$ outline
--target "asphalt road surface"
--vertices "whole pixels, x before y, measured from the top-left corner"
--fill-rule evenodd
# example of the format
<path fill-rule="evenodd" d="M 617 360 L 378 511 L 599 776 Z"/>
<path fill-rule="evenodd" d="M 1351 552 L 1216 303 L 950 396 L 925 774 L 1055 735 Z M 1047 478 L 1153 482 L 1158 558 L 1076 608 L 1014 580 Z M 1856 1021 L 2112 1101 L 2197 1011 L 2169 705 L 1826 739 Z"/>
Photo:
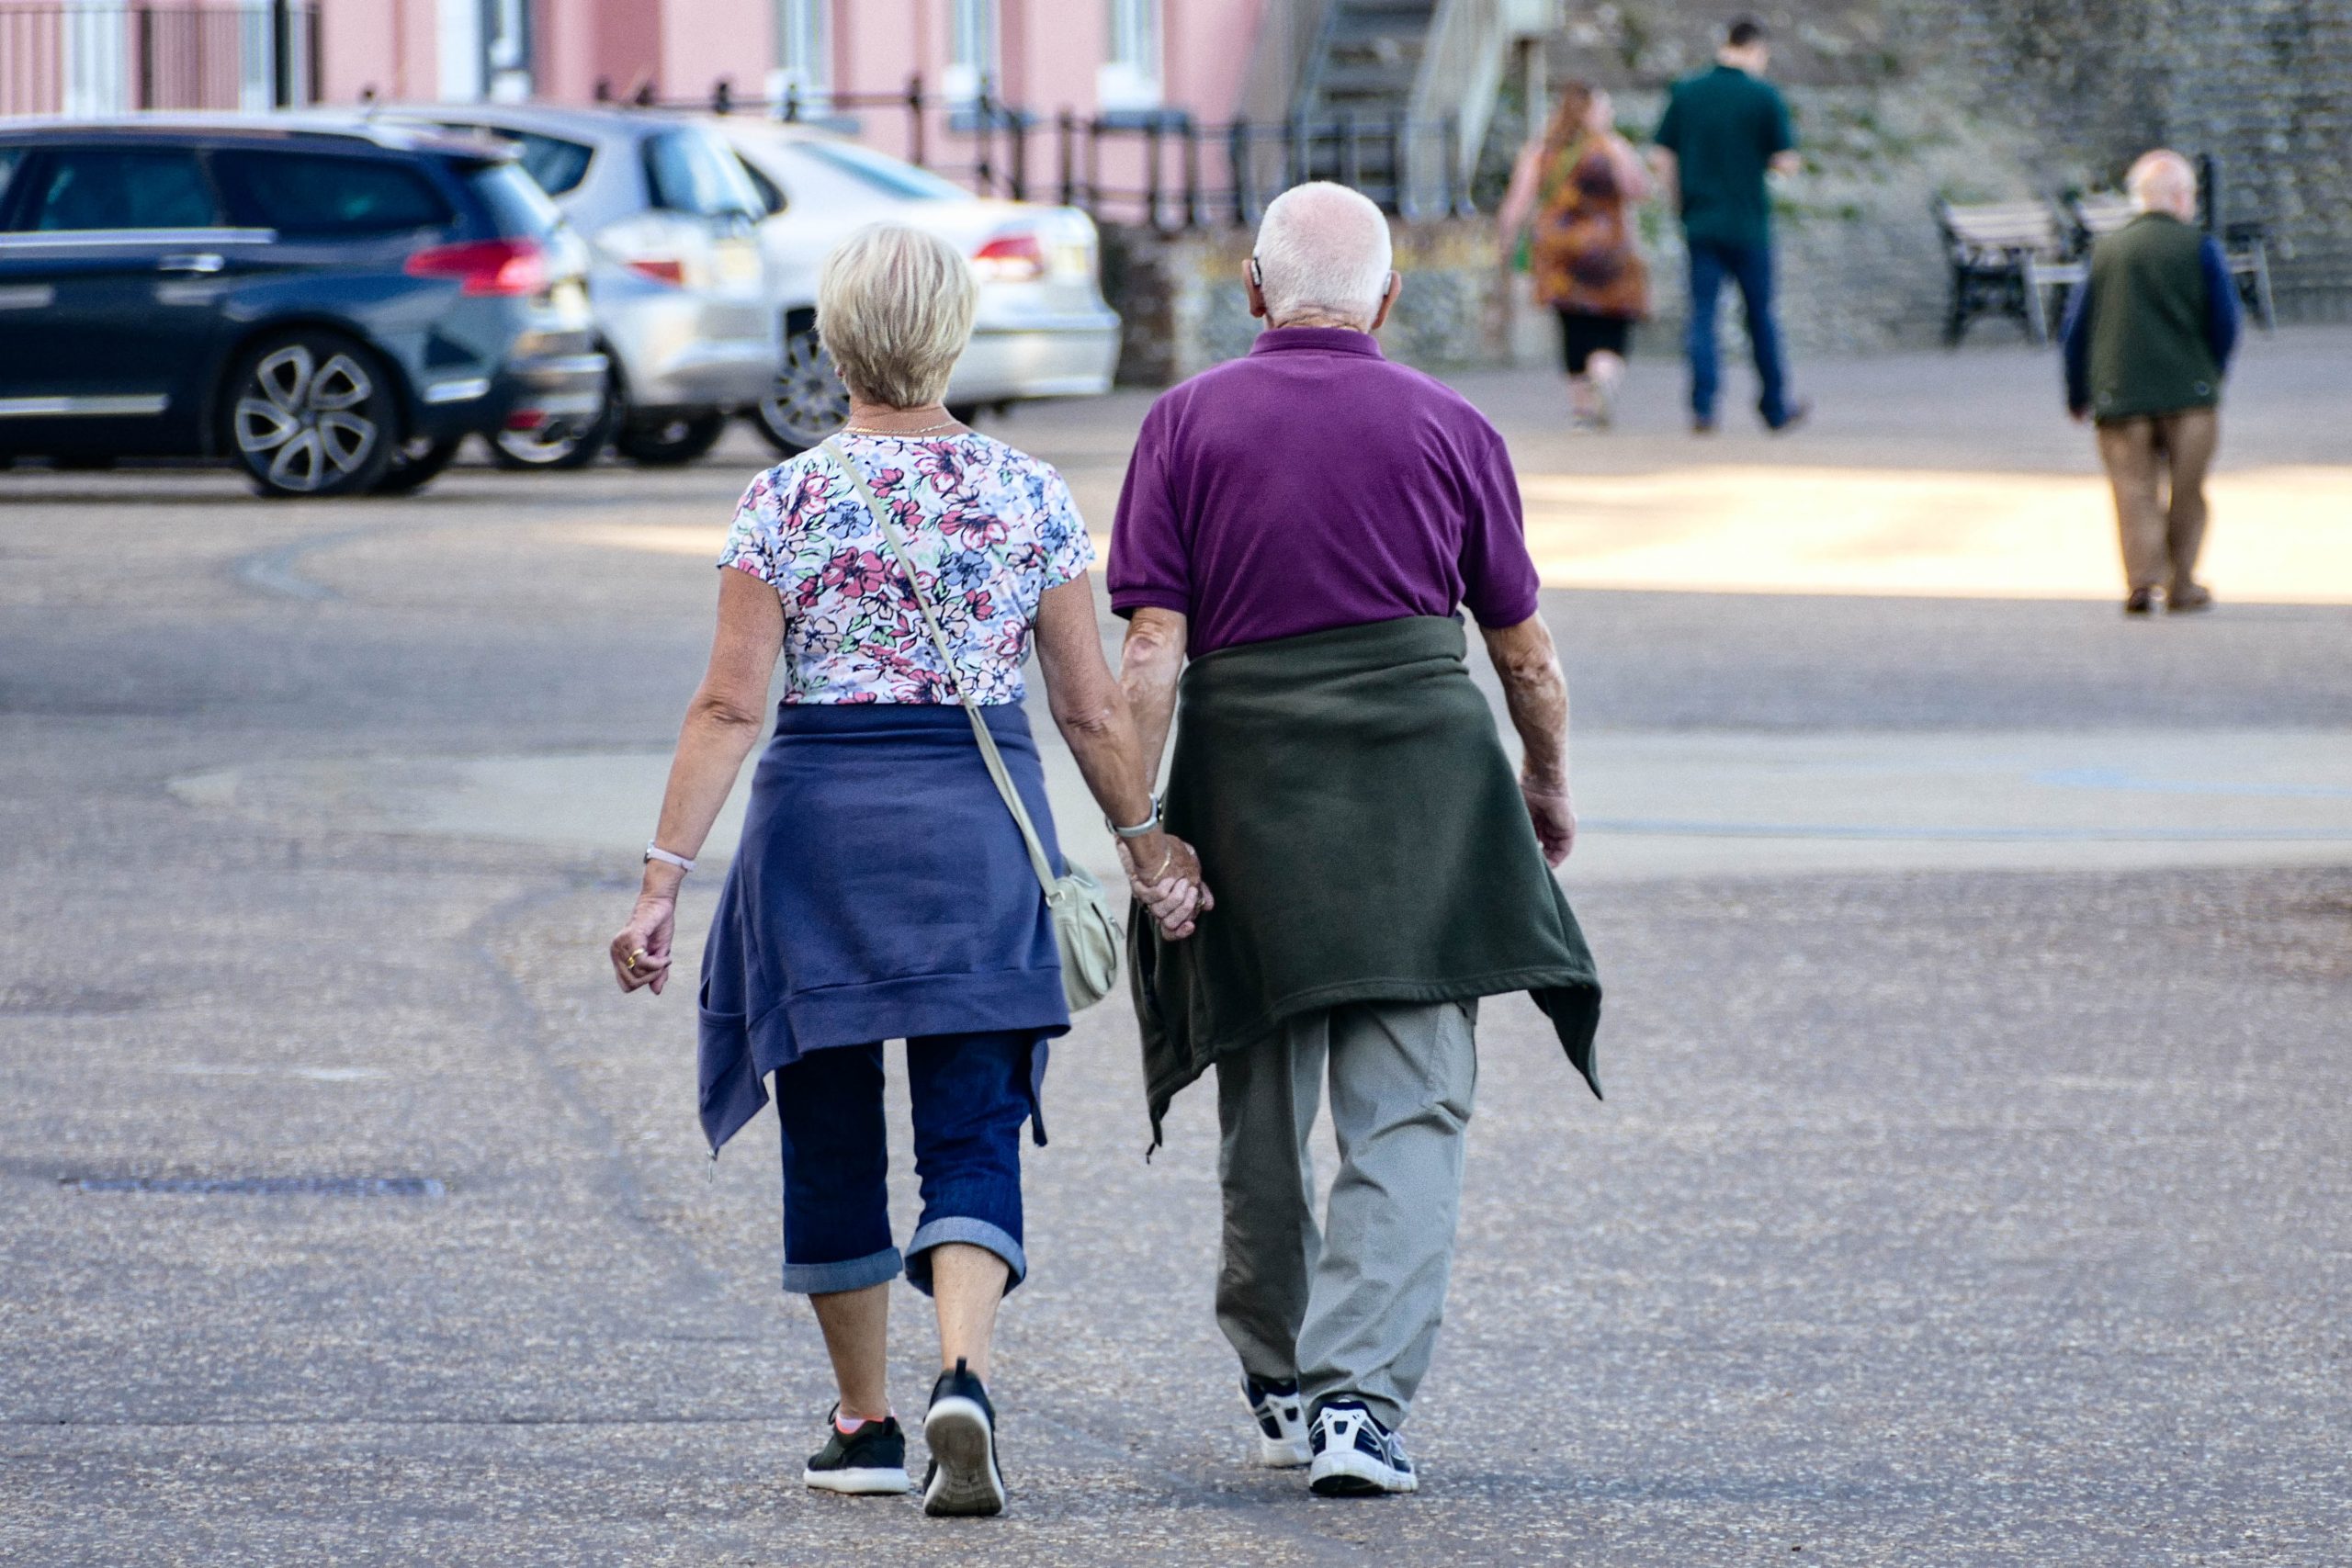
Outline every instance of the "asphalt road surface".
<path fill-rule="evenodd" d="M 759 1122 L 712 1164 L 694 1125 L 692 989 L 623 999 L 602 968 L 710 624 L 709 542 L 763 450 L 735 438 L 690 470 L 517 477 L 466 466 L 413 502 L 271 504 L 199 471 L 0 476 L 0 1561 L 11 1563 L 818 1563 L 2342 1564 L 2352 1546 L 2352 590 L 2312 555 L 2296 604 L 2231 595 L 2207 618 L 2127 626 L 2105 590 L 2053 597 L 2077 567 L 2022 559 L 2015 595 L 1939 594 L 1936 541 L 1881 532 L 1871 591 L 1847 553 L 1757 594 L 1679 591 L 1664 556 L 1653 589 L 1547 592 L 1575 685 L 1590 832 L 1568 879 L 1610 987 L 1595 1104 L 1522 1000 L 1487 1007 L 1460 1253 L 1441 1353 L 1406 1434 L 1425 1477 L 1416 1498 L 1336 1504 L 1242 1461 L 1250 1432 L 1209 1305 L 1216 1233 L 1211 1103 L 1188 1093 L 1148 1164 L 1132 1020 L 1106 1003 L 1056 1048 L 1051 1144 L 1027 1163 L 1032 1280 L 1005 1305 L 995 1382 L 1013 1509 L 999 1521 L 927 1521 L 911 1501 L 836 1499 L 799 1486 L 831 1392 L 807 1309 L 781 1297 L 773 1127 Z M 1578 482 L 1741 470 L 1741 490 L 1900 469 L 2075 484 L 2090 473 L 2080 433 L 2048 416 L 2050 363 L 2021 351 L 1813 367 L 1818 431 L 1697 448 L 1675 432 L 1671 375 L 1648 364 L 1620 436 L 1569 443 L 1545 378 L 1476 377 L 1555 526 L 1577 529 Z M 2352 519 L 2338 333 L 2256 342 L 2229 473 Z M 1142 400 L 1126 396 L 996 427 L 1067 468 L 1100 531 Z M 917 1416 L 932 1368 L 925 1303 L 898 1292 L 894 1398 Z M 1660 520 L 1623 512 L 1546 562 L 1556 583 Z M 718 879 L 698 875 L 683 915 L 690 964 Z M 901 1224 L 912 1213 L 902 1114 L 892 1148 Z M 2107 536 L 2094 505 L 2052 558 Z M 2222 510 L 2215 537 L 2278 523 Z"/>

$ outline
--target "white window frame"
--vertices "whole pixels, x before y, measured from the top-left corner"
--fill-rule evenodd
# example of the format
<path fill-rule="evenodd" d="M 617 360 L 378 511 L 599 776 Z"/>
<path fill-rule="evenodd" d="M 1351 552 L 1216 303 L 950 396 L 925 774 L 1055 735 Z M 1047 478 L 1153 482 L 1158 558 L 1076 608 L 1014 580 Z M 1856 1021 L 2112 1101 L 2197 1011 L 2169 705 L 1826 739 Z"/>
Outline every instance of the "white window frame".
<path fill-rule="evenodd" d="M 767 77 L 767 98 L 779 106 L 796 89 L 803 117 L 822 116 L 829 111 L 831 82 L 831 0 L 774 0 L 775 63 Z"/>
<path fill-rule="evenodd" d="M 992 95 L 1001 91 L 1000 49 L 1001 38 L 999 0 L 950 0 L 949 59 L 942 76 L 942 94 L 950 103 L 959 107 L 976 104 L 983 83 L 989 85 Z"/>
<path fill-rule="evenodd" d="M 1164 103 L 1162 15 L 1161 0 L 1108 0 L 1108 57 L 1098 72 L 1097 97 L 1102 108 L 1108 111 L 1158 109 Z"/>

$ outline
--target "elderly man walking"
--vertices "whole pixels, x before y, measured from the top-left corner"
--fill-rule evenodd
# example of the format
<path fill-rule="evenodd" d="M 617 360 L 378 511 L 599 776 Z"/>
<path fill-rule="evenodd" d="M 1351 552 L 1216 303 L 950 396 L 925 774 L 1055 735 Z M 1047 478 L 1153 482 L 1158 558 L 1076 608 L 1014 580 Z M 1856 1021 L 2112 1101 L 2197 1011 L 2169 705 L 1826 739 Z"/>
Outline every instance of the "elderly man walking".
<path fill-rule="evenodd" d="M 2195 228 L 2199 195 L 2194 169 L 2179 152 L 2158 149 L 2138 159 L 2126 179 L 2140 215 L 2095 244 L 2087 280 L 2072 301 L 2064 334 L 2068 407 L 2075 420 L 2096 420 L 2098 448 L 2113 490 L 2127 580 L 2126 615 L 2148 615 L 2160 589 L 2170 614 L 2209 609 L 2213 596 L 2193 575 L 2209 517 L 2202 483 L 2218 445 L 2218 402 L 2241 322 L 2234 288 L 2218 242 Z"/>
<path fill-rule="evenodd" d="M 1501 437 L 1469 403 L 1433 379 L 1385 359 L 1374 337 L 1397 295 L 1385 218 L 1359 193 L 1321 182 L 1287 190 L 1266 211 L 1246 276 L 1252 311 L 1268 321 L 1248 356 L 1211 369 L 1160 397 L 1143 423 L 1116 514 L 1109 572 L 1114 609 L 1129 618 L 1122 674 L 1154 770 L 1172 718 L 1180 721 L 1163 809 L 1169 830 L 1194 842 L 1219 900 L 1189 942 L 1163 942 L 1138 922 L 1132 971 L 1155 1136 L 1172 1096 L 1212 1067 L 1216 1074 L 1224 1222 L 1216 1318 L 1240 1359 L 1261 1463 L 1310 1466 L 1312 1490 L 1326 1496 L 1411 1492 L 1418 1481 L 1396 1435 L 1430 1363 L 1447 1290 L 1476 1066 L 1474 1034 L 1478 998 L 1526 989 L 1549 1015 L 1569 1058 L 1599 1093 L 1591 1050 L 1600 997 L 1589 951 L 1549 866 L 1566 859 L 1577 830 L 1566 771 L 1567 687 L 1538 605 L 1514 476 Z M 1517 780 L 1465 661 L 1464 607 L 1478 620 L 1526 755 Z M 1340 1165 L 1318 1227 L 1308 1140 L 1327 1074 Z"/>

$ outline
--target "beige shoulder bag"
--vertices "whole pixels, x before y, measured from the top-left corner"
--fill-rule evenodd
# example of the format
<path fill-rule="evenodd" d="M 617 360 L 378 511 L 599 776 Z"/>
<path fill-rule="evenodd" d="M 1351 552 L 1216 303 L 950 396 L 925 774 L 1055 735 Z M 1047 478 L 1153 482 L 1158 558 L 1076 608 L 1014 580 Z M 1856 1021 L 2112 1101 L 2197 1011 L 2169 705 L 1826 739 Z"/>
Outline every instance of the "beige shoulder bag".
<path fill-rule="evenodd" d="M 1122 936 L 1103 888 L 1091 874 L 1074 863 L 1057 879 L 1037 832 L 976 702 L 964 691 L 955 658 L 917 577 L 913 559 L 895 520 L 835 440 L 828 439 L 821 448 L 845 473 L 881 529 L 906 579 L 953 690 L 966 710 L 989 773 L 1018 826 L 1052 917 L 1069 1008 L 1075 1012 L 1100 1001 L 1115 984 L 1122 950 Z"/>

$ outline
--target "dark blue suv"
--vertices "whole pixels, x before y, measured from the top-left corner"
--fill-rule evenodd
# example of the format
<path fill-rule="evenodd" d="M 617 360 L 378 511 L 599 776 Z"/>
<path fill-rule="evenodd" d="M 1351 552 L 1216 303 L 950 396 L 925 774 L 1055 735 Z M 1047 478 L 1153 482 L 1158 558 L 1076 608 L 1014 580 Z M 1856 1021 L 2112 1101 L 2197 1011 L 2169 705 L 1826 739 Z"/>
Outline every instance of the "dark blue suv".
<path fill-rule="evenodd" d="M 136 456 L 226 457 L 243 468 L 265 494 L 321 496 L 413 490 L 443 468 L 466 434 L 591 425 L 604 409 L 606 360 L 595 349 L 581 243 L 502 146 L 468 138 L 387 127 L 224 118 L 213 121 L 0 122 L 0 465 L 27 455 L 80 467 Z"/>

